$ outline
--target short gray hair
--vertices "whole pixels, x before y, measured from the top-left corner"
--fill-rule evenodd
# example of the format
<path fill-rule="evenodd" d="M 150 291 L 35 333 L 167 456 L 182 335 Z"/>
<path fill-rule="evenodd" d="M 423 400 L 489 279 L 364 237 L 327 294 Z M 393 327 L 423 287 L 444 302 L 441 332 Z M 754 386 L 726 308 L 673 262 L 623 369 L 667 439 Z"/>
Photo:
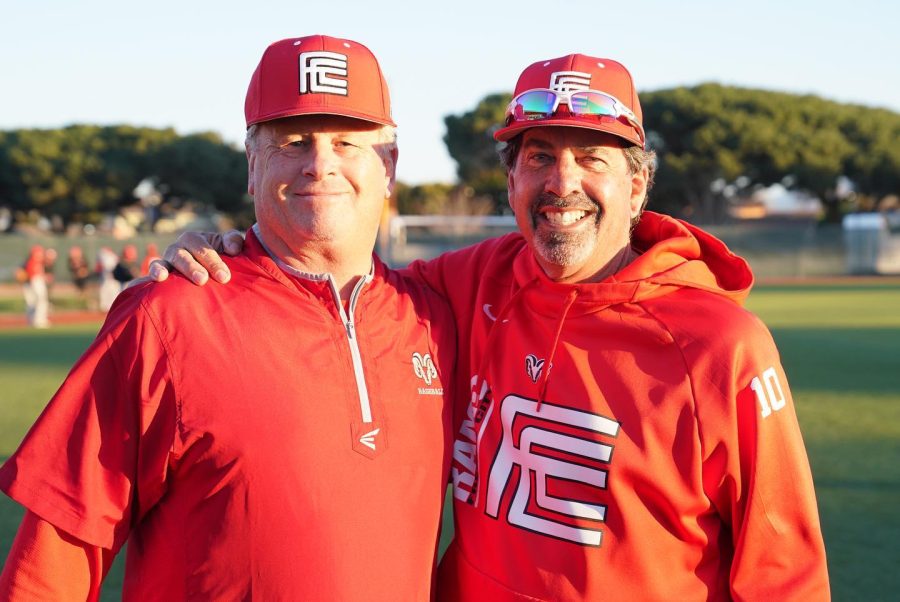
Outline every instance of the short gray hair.
<path fill-rule="evenodd" d="M 256 150 L 257 146 L 257 137 L 260 124 L 256 123 L 248 126 L 247 131 L 245 137 L 245 147 L 249 150 Z"/>

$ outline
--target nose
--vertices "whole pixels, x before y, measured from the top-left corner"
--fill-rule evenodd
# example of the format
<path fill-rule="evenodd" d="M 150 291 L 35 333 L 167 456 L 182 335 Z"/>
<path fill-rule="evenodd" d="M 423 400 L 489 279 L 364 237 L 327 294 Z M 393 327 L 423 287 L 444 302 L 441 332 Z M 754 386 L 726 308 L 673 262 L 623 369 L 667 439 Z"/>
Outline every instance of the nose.
<path fill-rule="evenodd" d="M 317 181 L 322 180 L 337 173 L 337 157 L 330 143 L 323 141 L 315 141 L 310 147 L 309 151 L 304 156 L 304 163 L 302 169 L 303 175 Z"/>
<path fill-rule="evenodd" d="M 563 198 L 567 197 L 571 194 L 581 192 L 581 171 L 574 156 L 568 153 L 561 153 L 553 164 L 545 181 L 544 191 L 553 194 L 558 197 Z"/>

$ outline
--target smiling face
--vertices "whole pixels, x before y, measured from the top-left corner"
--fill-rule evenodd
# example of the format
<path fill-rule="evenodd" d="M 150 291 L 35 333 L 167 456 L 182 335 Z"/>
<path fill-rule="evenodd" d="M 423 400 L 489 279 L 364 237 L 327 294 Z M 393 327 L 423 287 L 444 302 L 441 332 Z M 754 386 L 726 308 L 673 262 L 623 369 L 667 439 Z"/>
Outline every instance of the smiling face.
<path fill-rule="evenodd" d="M 340 262 L 340 271 L 367 272 L 384 203 L 393 183 L 396 149 L 386 139 L 382 126 L 350 118 L 322 115 L 279 119 L 261 124 L 247 149 L 249 167 L 248 190 L 253 197 L 257 217 L 263 240 L 272 251 L 284 260 L 310 271 L 335 271 L 329 263 Z"/>
<path fill-rule="evenodd" d="M 588 282 L 602 280 L 618 269 L 627 258 L 632 220 L 640 214 L 646 192 L 648 173 L 647 168 L 631 173 L 619 138 L 597 131 L 572 127 L 539 127 L 527 130 L 522 136 L 520 149 L 508 177 L 509 202 L 520 230 L 532 249 L 539 264 L 550 278 L 563 282 Z"/>

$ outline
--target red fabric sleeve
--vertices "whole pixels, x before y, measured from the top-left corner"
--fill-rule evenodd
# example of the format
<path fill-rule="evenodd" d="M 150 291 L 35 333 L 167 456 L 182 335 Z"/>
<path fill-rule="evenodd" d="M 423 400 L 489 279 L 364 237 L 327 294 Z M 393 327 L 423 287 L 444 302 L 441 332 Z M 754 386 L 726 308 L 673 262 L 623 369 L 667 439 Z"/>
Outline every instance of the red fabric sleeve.
<path fill-rule="evenodd" d="M 113 556 L 110 552 L 83 542 L 62 531 L 30 512 L 26 512 L 6 561 L 0 580 L 0 598 L 13 602 L 38 600 L 73 601 L 96 601 L 99 597 L 101 583 L 111 564 Z"/>
<path fill-rule="evenodd" d="M 763 325 L 747 313 L 746 319 L 733 324 L 740 335 L 730 350 L 709 348 L 694 369 L 699 430 L 704 453 L 704 485 L 725 523 L 731 526 L 733 561 L 730 577 L 731 595 L 736 600 L 829 600 L 830 594 L 825 555 L 812 478 L 789 387 L 773 341 Z"/>
<path fill-rule="evenodd" d="M 88 544 L 117 552 L 131 529 L 164 493 L 167 471 L 176 431 L 176 400 L 164 347 L 155 327 L 140 305 L 140 288 L 121 294 L 96 340 L 82 356 L 16 452 L 0 470 L 0 488 L 12 498 L 48 522 Z"/>
<path fill-rule="evenodd" d="M 448 254 L 443 254 L 432 260 L 416 260 L 412 262 L 405 268 L 398 270 L 402 275 L 411 277 L 427 286 L 446 299 L 450 290 L 446 278 L 448 274 Z"/>
<path fill-rule="evenodd" d="M 434 259 L 428 261 L 418 260 L 413 262 L 406 268 L 399 270 L 401 274 L 410 276 L 425 284 L 449 302 L 457 320 L 467 316 L 471 313 L 479 287 L 509 287 L 512 279 L 512 261 L 524 246 L 521 236 L 516 233 L 490 239 L 458 250 L 444 253 Z M 489 265 L 509 266 L 509 270 L 501 270 L 500 274 L 488 274 L 484 269 Z"/>

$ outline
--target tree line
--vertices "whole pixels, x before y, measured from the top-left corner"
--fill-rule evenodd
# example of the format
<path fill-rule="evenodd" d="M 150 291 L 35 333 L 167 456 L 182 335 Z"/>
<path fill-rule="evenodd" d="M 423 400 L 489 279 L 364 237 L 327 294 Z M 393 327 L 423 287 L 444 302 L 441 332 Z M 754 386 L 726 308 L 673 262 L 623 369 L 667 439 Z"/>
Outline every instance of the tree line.
<path fill-rule="evenodd" d="M 780 182 L 813 193 L 825 203 L 827 219 L 836 219 L 849 208 L 873 206 L 882 198 L 900 193 L 900 114 L 889 110 L 839 103 L 808 95 L 799 95 L 711 84 L 646 92 L 641 95 L 648 142 L 658 154 L 658 169 L 651 204 L 657 210 L 706 222 L 720 221 L 725 215 L 730 190 Z M 133 191 L 138 183 L 151 176 L 166 201 L 191 200 L 229 214 L 247 210 L 245 153 L 223 142 L 219 135 L 209 132 L 180 136 L 174 130 L 126 126 L 73 125 L 65 128 L 0 131 L 0 207 L 60 216 L 64 223 L 97 221 L 103 214 L 135 201 Z M 401 213 L 430 213 L 453 211 L 503 212 L 506 208 L 506 174 L 497 159 L 497 145 L 491 134 L 501 125 L 510 95 L 494 93 L 483 98 L 471 111 L 445 117 L 446 133 L 444 141 L 457 166 L 457 184 L 398 185 L 397 200 Z M 842 175 L 853 183 L 853 194 L 841 193 L 838 183 Z"/>
<path fill-rule="evenodd" d="M 150 177 L 166 200 L 184 200 L 207 205 L 225 212 L 238 211 L 245 202 L 247 168 L 244 153 L 224 143 L 218 134 L 208 132 L 181 136 L 172 129 L 158 129 L 123 125 L 115 126 L 73 125 L 58 129 L 24 129 L 0 132 L 0 204 L 16 212 L 36 210 L 46 216 L 58 216 L 65 222 L 97 222 L 103 214 L 135 202 L 134 189 L 142 181 Z"/>
<path fill-rule="evenodd" d="M 900 114 L 889 110 L 834 102 L 811 95 L 800 95 L 711 84 L 641 93 L 642 107 L 649 145 L 658 153 L 656 184 L 650 201 L 655 209 L 678 216 L 691 216 L 699 221 L 714 222 L 723 219 L 731 183 L 738 182 L 743 188 L 784 182 L 791 188 L 809 191 L 822 199 L 828 220 L 836 220 L 846 209 L 875 206 L 881 198 L 900 193 Z M 510 95 L 496 94 L 483 98 L 471 112 L 445 117 L 447 149 L 456 162 L 459 180 L 495 201 L 498 210 L 506 204 L 506 177 L 496 158 L 496 145 L 491 136 L 503 119 Z M 842 175 L 853 183 L 853 195 L 842 194 L 837 185 Z"/>

